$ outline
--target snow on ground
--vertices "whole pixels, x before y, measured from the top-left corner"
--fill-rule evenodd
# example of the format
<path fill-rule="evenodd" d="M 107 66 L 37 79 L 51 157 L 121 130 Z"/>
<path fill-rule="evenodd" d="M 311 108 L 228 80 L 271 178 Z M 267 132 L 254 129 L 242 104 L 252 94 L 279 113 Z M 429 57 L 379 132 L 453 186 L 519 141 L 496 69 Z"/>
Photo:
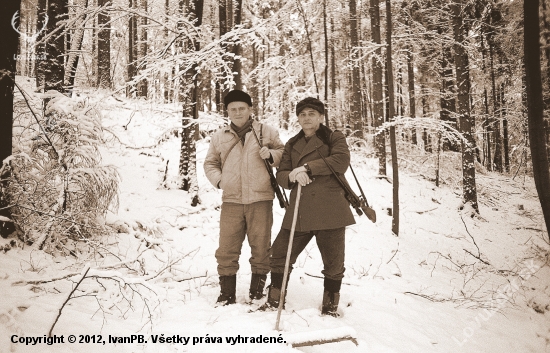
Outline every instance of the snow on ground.
<path fill-rule="evenodd" d="M 219 289 L 214 253 L 217 248 L 221 192 L 209 185 L 201 166 L 208 147 L 208 138 L 197 143 L 197 152 L 201 205 L 190 207 L 190 195 L 176 188 L 180 140 L 167 132 L 180 124 L 180 111 L 176 105 L 159 105 L 98 95 L 94 99 L 104 117 L 106 145 L 102 149 L 104 163 L 116 165 L 121 176 L 119 211 L 108 215 L 107 222 L 117 231 L 107 239 L 97 240 L 80 259 L 53 257 L 28 246 L 14 248 L 0 255 L 0 352 L 282 352 L 300 351 L 309 352 L 541 352 L 550 351 L 550 275 L 547 238 L 533 182 L 530 177 L 518 176 L 515 180 L 492 173 L 477 175 L 481 215 L 472 217 L 468 208 L 461 210 L 460 191 L 447 187 L 437 188 L 429 181 L 404 173 L 400 175 L 401 221 L 399 238 L 391 233 L 391 183 L 377 177 L 377 160 L 363 157 L 365 151 L 353 150 L 352 163 L 370 202 L 377 211 L 378 221 L 375 225 L 365 217 L 356 216 L 357 224 L 347 229 L 346 272 L 341 292 L 340 319 L 319 315 L 322 297 L 321 258 L 313 240 L 299 258 L 290 278 L 286 308 L 281 317 L 281 333 L 274 329 L 276 312 L 248 312 L 251 306 L 246 303 L 250 275 L 248 243 L 243 246 L 237 283 L 237 305 L 214 308 Z M 293 349 L 283 343 L 249 343 L 253 340 L 301 340 L 310 337 L 329 338 L 335 334 L 355 332 L 359 346 L 350 341 Z M 55 345 L 12 343 L 10 337 L 45 337 L 64 303 L 87 267 L 91 266 L 87 275 L 64 308 L 52 334 L 64 336 L 65 343 Z M 147 343 L 109 343 L 109 338 L 142 334 Z M 283 212 L 275 202 L 273 240 L 282 221 Z M 185 343 L 159 343 L 176 335 Z M 64 276 L 68 278 L 44 283 L 28 284 L 34 280 L 51 280 Z M 70 334 L 77 336 L 77 343 L 66 343 Z M 162 187 L 167 164 L 167 188 Z M 282 131 L 281 136 L 285 141 L 292 133 Z M 101 343 L 78 343 L 81 334 L 84 341 Z M 356 189 L 353 177 L 349 175 L 350 184 Z M 143 150 L 130 147 L 154 146 Z"/>

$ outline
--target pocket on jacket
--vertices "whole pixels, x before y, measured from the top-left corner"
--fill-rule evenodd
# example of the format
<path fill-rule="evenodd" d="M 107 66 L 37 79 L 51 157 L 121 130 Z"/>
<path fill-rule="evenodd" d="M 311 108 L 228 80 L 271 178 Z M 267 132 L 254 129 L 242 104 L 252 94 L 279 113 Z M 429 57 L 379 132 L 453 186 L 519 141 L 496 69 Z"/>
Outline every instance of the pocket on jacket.
<path fill-rule="evenodd" d="M 222 189 L 225 196 L 235 196 L 239 195 L 240 185 L 240 180 L 237 175 L 228 172 L 224 172 L 223 174 L 222 172 L 222 177 L 220 183 L 220 188 Z"/>

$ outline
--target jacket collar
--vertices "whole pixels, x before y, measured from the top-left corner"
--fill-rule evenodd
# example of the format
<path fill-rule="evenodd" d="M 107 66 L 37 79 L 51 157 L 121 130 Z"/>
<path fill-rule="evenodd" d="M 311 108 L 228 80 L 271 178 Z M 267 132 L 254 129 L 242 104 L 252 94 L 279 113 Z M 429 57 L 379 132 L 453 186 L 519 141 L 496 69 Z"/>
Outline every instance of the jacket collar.
<path fill-rule="evenodd" d="M 319 128 L 313 136 L 307 142 L 305 138 L 305 134 L 302 129 L 296 136 L 291 139 L 293 148 L 300 152 L 299 160 L 300 160 L 307 155 L 315 151 L 316 148 L 324 144 L 330 146 L 330 138 L 333 131 L 321 124 Z"/>

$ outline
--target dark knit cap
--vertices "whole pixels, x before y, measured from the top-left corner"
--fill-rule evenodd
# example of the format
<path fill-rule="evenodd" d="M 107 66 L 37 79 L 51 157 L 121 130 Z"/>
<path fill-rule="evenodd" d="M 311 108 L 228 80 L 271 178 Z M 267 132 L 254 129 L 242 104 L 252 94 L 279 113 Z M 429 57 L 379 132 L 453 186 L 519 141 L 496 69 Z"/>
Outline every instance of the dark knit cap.
<path fill-rule="evenodd" d="M 252 103 L 250 95 L 240 90 L 231 90 L 224 98 L 224 102 L 226 109 L 230 103 L 238 101 L 239 102 L 244 102 L 248 104 L 250 106 L 252 106 Z"/>
<path fill-rule="evenodd" d="M 297 103 L 296 108 L 296 115 L 299 115 L 301 111 L 305 109 L 305 108 L 309 108 L 313 109 L 317 111 L 321 114 L 324 114 L 325 112 L 324 106 L 323 102 L 318 99 L 312 97 L 308 97 L 304 99 Z"/>

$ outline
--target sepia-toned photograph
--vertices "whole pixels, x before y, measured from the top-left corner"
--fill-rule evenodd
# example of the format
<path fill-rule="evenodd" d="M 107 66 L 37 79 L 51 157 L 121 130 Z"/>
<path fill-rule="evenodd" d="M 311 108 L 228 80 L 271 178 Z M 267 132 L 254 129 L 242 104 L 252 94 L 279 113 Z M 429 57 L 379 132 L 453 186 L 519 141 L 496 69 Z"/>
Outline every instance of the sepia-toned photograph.
<path fill-rule="evenodd" d="M 3 0 L 0 10 L 0 353 L 175 352 L 241 352 L 488 353 L 550 353 L 550 1 L 542 0 Z"/>

